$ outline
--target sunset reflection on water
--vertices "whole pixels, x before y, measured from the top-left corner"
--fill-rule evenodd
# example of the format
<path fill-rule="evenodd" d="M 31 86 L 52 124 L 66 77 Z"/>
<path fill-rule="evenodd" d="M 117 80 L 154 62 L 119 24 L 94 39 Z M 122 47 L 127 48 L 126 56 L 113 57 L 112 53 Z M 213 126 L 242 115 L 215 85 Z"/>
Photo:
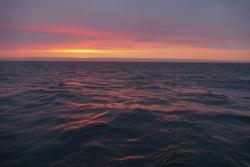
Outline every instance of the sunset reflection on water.
<path fill-rule="evenodd" d="M 1 162 L 5 165 L 27 164 L 25 166 L 41 166 L 35 162 L 42 158 L 41 165 L 46 166 L 64 166 L 68 164 L 87 166 L 165 166 L 171 165 L 176 166 L 201 166 L 205 161 L 207 165 L 215 163 L 221 166 L 246 166 L 250 158 L 247 151 L 249 135 L 250 119 L 249 111 L 250 69 L 249 64 L 226 64 L 192 63 L 112 63 L 70 62 L 1 62 L 0 98 L 1 122 L 0 145 L 1 149 L 0 154 L 8 158 L 1 158 Z"/>

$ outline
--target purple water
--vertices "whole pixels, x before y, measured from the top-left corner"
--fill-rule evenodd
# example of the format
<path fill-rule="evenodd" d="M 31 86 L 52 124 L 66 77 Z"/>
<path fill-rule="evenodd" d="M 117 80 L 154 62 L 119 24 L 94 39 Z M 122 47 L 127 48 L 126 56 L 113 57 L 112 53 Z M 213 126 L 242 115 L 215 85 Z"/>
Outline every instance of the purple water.
<path fill-rule="evenodd" d="M 59 167 L 118 167 L 122 166 L 137 167 L 151 167 L 170 166 L 193 167 L 197 166 L 208 167 L 229 167 L 250 166 L 250 64 L 171 63 L 155 63 L 61 62 L 0 62 L 0 167 L 48 167 L 52 166 Z"/>

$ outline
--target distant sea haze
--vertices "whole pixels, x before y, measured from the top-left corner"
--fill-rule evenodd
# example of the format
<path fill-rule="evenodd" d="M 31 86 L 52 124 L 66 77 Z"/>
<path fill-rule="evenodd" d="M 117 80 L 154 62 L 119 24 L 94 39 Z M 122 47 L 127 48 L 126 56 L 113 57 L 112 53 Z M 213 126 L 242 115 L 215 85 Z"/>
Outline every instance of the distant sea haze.
<path fill-rule="evenodd" d="M 64 167 L 68 166 L 77 167 L 160 167 L 250 167 L 250 64 L 244 63 L 189 63 L 181 62 L 177 63 L 165 62 L 108 62 L 22 61 L 0 61 L 0 167 Z"/>
<path fill-rule="evenodd" d="M 147 58 L 149 59 L 143 58 L 145 59 L 139 58 L 96 58 L 60 58 L 42 57 L 0 57 L 0 61 L 57 61 L 62 61 L 69 62 L 67 61 L 76 62 L 192 62 L 203 62 L 222 63 L 250 63 L 250 60 L 233 60 L 213 59 L 159 59 Z"/>

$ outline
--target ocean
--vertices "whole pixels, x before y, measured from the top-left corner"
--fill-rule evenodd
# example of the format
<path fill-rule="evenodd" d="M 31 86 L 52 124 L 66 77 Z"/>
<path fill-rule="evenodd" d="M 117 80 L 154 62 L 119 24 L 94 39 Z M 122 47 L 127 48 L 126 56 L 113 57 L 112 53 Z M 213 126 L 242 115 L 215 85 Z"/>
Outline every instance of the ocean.
<path fill-rule="evenodd" d="M 9 62 L 1 61 L 0 66 L 0 167 L 7 167 L 157 167 L 250 167 L 250 64 L 216 63 L 153 63 L 147 62 L 143 63 L 121 62 L 24 62 L 18 61 Z"/>

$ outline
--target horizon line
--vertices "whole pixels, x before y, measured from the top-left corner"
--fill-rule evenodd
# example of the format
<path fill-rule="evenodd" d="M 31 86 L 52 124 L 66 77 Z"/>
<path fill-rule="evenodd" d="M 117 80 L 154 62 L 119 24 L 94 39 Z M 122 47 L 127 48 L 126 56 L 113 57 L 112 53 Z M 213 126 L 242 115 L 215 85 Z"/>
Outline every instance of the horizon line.
<path fill-rule="evenodd" d="M 141 58 L 59 58 L 41 57 L 0 57 L 0 61 L 39 61 L 58 62 L 102 62 L 188 62 L 193 63 L 191 62 L 204 63 L 250 63 L 250 60 L 229 60 L 209 59 L 165 59 Z"/>

